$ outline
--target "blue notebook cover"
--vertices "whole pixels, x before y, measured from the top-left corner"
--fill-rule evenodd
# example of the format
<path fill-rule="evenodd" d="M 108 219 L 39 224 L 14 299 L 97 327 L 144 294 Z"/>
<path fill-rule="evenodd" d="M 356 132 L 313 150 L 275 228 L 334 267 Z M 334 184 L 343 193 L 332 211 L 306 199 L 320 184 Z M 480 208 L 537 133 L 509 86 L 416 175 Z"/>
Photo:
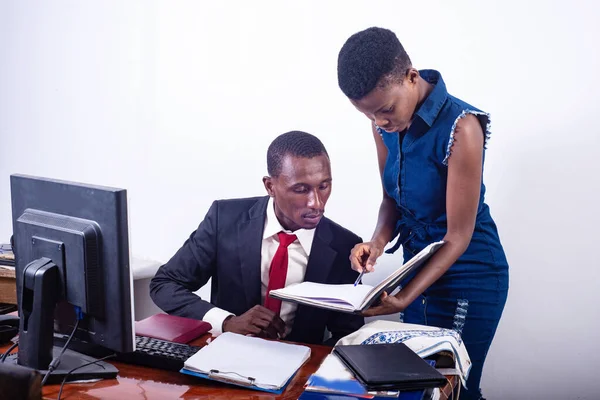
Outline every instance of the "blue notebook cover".
<path fill-rule="evenodd" d="M 367 399 L 376 400 L 422 400 L 425 392 L 423 389 L 422 391 L 409 391 L 401 392 L 399 396 L 394 398 L 386 397 L 381 397 L 377 396 L 373 397 L 365 397 L 352 395 L 338 394 L 329 393 L 307 392 L 308 391 L 303 392 L 299 398 L 299 400 L 363 400 Z"/>
<path fill-rule="evenodd" d="M 258 386 L 250 384 L 245 384 L 241 382 L 231 380 L 221 379 L 216 379 L 212 377 L 207 374 L 200 373 L 183 368 L 179 372 L 189 375 L 213 381 L 222 383 L 229 384 L 240 387 L 250 389 L 267 392 L 269 393 L 280 394 L 285 390 L 290 382 L 296 374 L 292 375 L 282 388 L 278 390 L 273 390 L 262 388 Z"/>

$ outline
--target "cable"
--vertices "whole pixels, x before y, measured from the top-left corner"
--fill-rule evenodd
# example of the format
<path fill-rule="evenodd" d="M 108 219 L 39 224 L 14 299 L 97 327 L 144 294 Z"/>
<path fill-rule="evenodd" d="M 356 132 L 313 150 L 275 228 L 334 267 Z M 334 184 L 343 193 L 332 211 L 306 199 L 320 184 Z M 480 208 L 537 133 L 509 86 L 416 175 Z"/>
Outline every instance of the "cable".
<path fill-rule="evenodd" d="M 456 400 L 459 400 L 460 399 L 461 389 L 462 384 L 459 378 L 457 385 L 458 387 L 457 391 Z"/>
<path fill-rule="evenodd" d="M 63 388 L 70 374 L 74 372 L 76 370 L 87 366 L 93 364 L 95 364 L 102 361 L 116 356 L 116 354 L 112 354 L 107 356 L 106 356 L 97 360 L 92 361 L 74 368 L 69 371 L 64 378 L 61 384 L 58 394 L 57 400 L 60 400 L 60 398 L 62 394 Z"/>
<path fill-rule="evenodd" d="M 0 359 L 0 363 L 3 363 L 8 356 L 11 352 L 12 350 L 18 346 L 18 342 L 16 342 L 4 353 Z"/>
<path fill-rule="evenodd" d="M 79 326 L 79 322 L 83 319 L 83 314 L 80 307 L 75 307 L 76 318 L 76 322 L 72 332 L 69 337 L 58 356 L 52 360 L 44 377 L 41 383 L 43 387 L 53 371 L 57 368 L 60 363 L 60 359 L 66 350 Z"/>
<path fill-rule="evenodd" d="M 456 386 L 453 386 L 452 383 L 451 378 L 446 377 L 447 380 L 449 385 L 450 385 L 451 391 L 449 399 L 452 400 L 459 400 L 462 383 L 460 378 L 456 375 L 453 379 L 457 381 L 457 382 Z"/>
<path fill-rule="evenodd" d="M 446 380 L 446 384 L 444 386 L 440 387 L 437 388 L 438 392 L 440 396 L 444 395 L 449 400 L 455 400 L 454 394 L 455 392 L 455 388 L 452 383 L 452 377 L 444 376 Z M 451 393 L 447 394 L 446 393 L 449 386 L 450 391 L 450 392 Z"/>
<path fill-rule="evenodd" d="M 65 344 L 61 350 L 61 351 L 57 357 L 53 359 L 49 365 L 48 370 L 45 375 L 42 381 L 41 385 L 44 386 L 51 373 L 57 368 L 60 363 L 61 358 L 68 346 L 77 329 L 79 324 L 79 320 L 77 320 L 75 324 L 74 328 Z"/>

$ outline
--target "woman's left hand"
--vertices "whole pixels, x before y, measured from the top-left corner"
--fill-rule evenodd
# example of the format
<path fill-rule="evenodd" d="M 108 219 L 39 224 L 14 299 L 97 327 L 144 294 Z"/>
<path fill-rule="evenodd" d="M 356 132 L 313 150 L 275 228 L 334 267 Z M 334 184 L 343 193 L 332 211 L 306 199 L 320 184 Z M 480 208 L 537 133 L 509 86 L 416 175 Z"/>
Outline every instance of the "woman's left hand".
<path fill-rule="evenodd" d="M 404 302 L 400 296 L 401 291 L 397 295 L 398 297 L 394 296 L 390 296 L 384 291 L 380 297 L 380 302 L 376 306 L 372 306 L 361 314 L 366 317 L 381 315 L 387 315 L 396 313 L 404 311 L 407 306 Z"/>

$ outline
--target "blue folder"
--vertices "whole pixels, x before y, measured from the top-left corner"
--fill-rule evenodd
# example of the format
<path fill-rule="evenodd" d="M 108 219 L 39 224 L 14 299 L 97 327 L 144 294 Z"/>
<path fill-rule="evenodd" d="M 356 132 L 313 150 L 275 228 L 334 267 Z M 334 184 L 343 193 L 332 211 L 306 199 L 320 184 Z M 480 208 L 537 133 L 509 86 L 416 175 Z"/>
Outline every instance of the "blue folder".
<path fill-rule="evenodd" d="M 306 391 L 302 393 L 298 400 L 363 400 L 367 399 L 374 400 L 423 400 L 425 390 L 421 390 L 419 391 L 404 391 L 400 393 L 399 397 L 392 398 L 388 397 L 361 397 L 353 395 L 339 394 L 328 393 L 310 392 Z"/>
<path fill-rule="evenodd" d="M 292 379 L 293 379 L 297 372 L 293 375 L 290 378 L 285 384 L 284 386 L 277 390 L 272 390 L 260 387 L 255 385 L 250 382 L 245 384 L 236 380 L 229 380 L 220 376 L 216 377 L 208 374 L 205 374 L 189 370 L 184 368 L 180 370 L 181 373 L 217 382 L 229 384 L 240 387 L 250 389 L 266 392 L 270 393 L 279 394 L 283 393 Z"/>

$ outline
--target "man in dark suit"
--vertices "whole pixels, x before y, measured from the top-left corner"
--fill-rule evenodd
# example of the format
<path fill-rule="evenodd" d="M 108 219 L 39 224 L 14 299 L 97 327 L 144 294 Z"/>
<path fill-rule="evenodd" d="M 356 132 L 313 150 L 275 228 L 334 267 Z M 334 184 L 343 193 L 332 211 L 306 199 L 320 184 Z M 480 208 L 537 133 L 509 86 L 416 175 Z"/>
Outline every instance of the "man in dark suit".
<path fill-rule="evenodd" d="M 360 328 L 364 322 L 363 317 L 283 302 L 269 297 L 268 293 L 272 290 L 304 281 L 333 284 L 353 284 L 358 275 L 350 267 L 349 254 L 354 245 L 362 242 L 361 238 L 323 216 L 325 205 L 330 195 L 332 181 L 329 157 L 321 141 L 308 133 L 293 131 L 279 136 L 270 145 L 267 154 L 268 174 L 262 180 L 269 196 L 215 201 L 197 229 L 168 263 L 158 270 L 150 285 L 152 300 L 167 313 L 211 322 L 213 333 L 229 332 L 308 343 L 322 343 L 326 329 L 332 334 L 327 344 L 333 344 L 340 338 Z M 202 299 L 193 293 L 207 283 L 212 277 L 211 302 Z"/>

